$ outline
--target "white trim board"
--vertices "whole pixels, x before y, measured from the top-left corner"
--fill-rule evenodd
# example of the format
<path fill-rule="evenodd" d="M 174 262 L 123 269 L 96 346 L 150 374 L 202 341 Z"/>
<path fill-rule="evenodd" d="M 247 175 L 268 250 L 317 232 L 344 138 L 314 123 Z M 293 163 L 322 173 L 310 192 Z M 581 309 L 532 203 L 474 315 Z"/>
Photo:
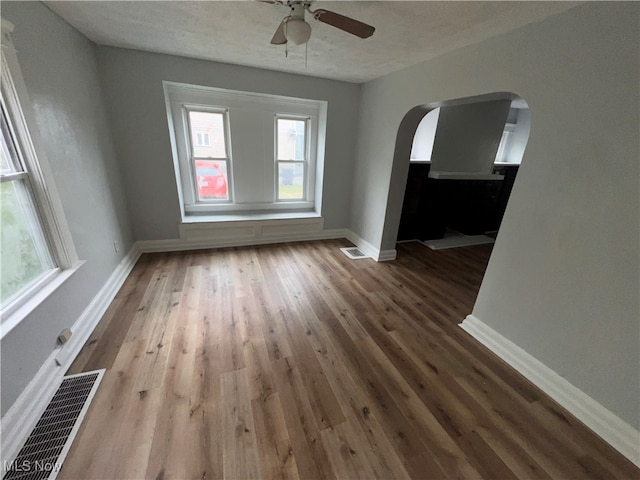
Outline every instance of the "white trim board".
<path fill-rule="evenodd" d="M 73 334 L 69 341 L 61 348 L 53 350 L 42 366 L 1 420 L 2 440 L 1 448 L 3 461 L 9 462 L 14 459 L 58 388 L 66 372 L 104 314 L 122 285 L 133 268 L 140 255 L 139 249 L 135 245 L 122 260 L 104 285 L 73 325 L 71 329 Z"/>
<path fill-rule="evenodd" d="M 359 236 L 349 229 L 347 232 L 346 238 L 356 246 L 366 255 L 372 258 L 377 262 L 395 260 L 397 253 L 396 249 L 389 250 L 381 250 Z"/>
<path fill-rule="evenodd" d="M 140 251 L 135 243 L 134 245 L 121 261 L 100 291 L 84 311 L 71 328 L 73 334 L 70 340 L 59 349 L 55 359 L 57 364 L 67 369 L 79 353 L 120 289 L 135 265 L 140 255 Z"/>
<path fill-rule="evenodd" d="M 459 326 L 529 380 L 562 406 L 613 447 L 635 464 L 640 467 L 640 432 L 625 422 L 589 396 L 525 351 L 474 316 L 469 314 Z"/>
<path fill-rule="evenodd" d="M 334 229 L 332 230 L 323 230 L 315 232 L 257 236 L 252 234 L 245 236 L 214 237 L 210 238 L 157 240 L 145 241 L 138 241 L 136 245 L 142 253 L 163 252 L 193 250 L 215 248 L 235 247 L 303 241 L 323 240 L 347 238 L 347 229 Z"/>
<path fill-rule="evenodd" d="M 188 222 L 180 224 L 180 239 L 140 241 L 136 243 L 141 252 L 164 252 L 271 244 L 301 241 L 307 241 L 345 238 L 350 241 L 369 257 L 378 262 L 394 260 L 397 254 L 396 250 L 381 250 L 348 229 L 323 229 L 324 219 L 320 217 L 308 218 L 260 220 L 253 220 L 230 222 Z"/>

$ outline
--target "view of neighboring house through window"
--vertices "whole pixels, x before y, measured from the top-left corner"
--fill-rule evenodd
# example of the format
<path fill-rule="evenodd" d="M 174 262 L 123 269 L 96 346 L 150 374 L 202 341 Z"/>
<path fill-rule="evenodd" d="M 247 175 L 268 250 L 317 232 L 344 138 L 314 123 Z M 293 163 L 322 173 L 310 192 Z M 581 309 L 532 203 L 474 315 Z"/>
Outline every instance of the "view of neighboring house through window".
<path fill-rule="evenodd" d="M 229 199 L 228 179 L 229 165 L 229 156 L 227 150 L 225 123 L 225 112 L 189 111 L 188 117 L 191 132 L 192 146 L 192 163 L 196 177 L 198 200 L 203 201 L 217 201 Z"/>
<path fill-rule="evenodd" d="M 1 217 L 1 284 L 0 295 L 3 308 L 31 285 L 43 277 L 55 267 L 35 204 L 29 173 L 25 168 L 3 99 L 2 104 L 2 124 L 0 205 Z"/>
<path fill-rule="evenodd" d="M 277 118 L 276 124 L 277 140 L 276 148 L 277 152 L 276 156 L 278 181 L 277 200 L 295 200 L 304 198 L 305 184 L 305 166 L 307 159 L 306 130 L 307 119 Z"/>
<path fill-rule="evenodd" d="M 191 221 L 196 221 L 198 216 L 253 214 L 279 215 L 285 211 L 288 218 L 317 214 L 315 193 L 322 190 L 322 162 L 317 161 L 319 152 L 324 153 L 324 136 L 326 129 L 326 102 L 323 101 L 168 82 L 164 82 L 165 98 L 172 142 L 176 179 L 184 217 L 191 217 Z"/>

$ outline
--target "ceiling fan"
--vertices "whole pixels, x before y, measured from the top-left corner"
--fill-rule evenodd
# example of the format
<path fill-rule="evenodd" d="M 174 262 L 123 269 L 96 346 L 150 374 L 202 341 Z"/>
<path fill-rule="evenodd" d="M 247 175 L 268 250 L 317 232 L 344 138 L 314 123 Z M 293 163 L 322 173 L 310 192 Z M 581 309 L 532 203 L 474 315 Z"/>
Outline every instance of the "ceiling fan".
<path fill-rule="evenodd" d="M 315 20 L 325 23 L 351 34 L 364 39 L 373 35 L 375 28 L 367 24 L 343 15 L 328 10 L 322 9 L 311 10 L 312 0 L 259 0 L 266 3 L 282 5 L 290 8 L 290 14 L 283 19 L 271 40 L 271 44 L 278 45 L 287 44 L 289 41 L 297 45 L 308 43 L 311 33 L 311 25 L 305 21 L 305 11 L 309 12 Z"/>

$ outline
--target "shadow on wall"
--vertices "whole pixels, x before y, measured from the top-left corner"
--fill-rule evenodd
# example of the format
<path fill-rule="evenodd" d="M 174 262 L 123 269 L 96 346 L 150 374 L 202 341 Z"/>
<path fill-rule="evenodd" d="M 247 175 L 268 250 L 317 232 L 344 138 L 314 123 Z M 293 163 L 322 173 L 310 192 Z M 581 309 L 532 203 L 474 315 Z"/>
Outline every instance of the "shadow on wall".
<path fill-rule="evenodd" d="M 390 196 L 389 212 L 401 210 L 397 230 L 393 231 L 392 216 L 387 217 L 384 235 L 394 236 L 393 240 L 427 240 L 443 238 L 446 232 L 454 231 L 466 235 L 496 234 L 502 219 L 530 133 L 530 118 L 528 106 L 522 98 L 507 91 L 418 106 L 409 111 L 402 120 L 397 136 L 392 173 L 392 185 L 398 185 L 403 175 L 404 195 Z"/>

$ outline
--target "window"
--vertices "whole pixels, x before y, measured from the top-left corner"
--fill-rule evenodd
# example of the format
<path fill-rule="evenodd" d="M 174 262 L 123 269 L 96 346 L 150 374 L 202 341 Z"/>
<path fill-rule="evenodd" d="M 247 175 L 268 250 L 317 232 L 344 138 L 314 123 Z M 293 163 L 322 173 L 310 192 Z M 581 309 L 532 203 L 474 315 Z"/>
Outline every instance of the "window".
<path fill-rule="evenodd" d="M 315 212 L 316 191 L 321 191 L 322 163 L 317 161 L 318 151 L 324 151 L 318 132 L 324 130 L 326 102 L 303 99 L 164 82 L 165 93 L 177 182 L 183 211 L 183 217 L 230 213 Z"/>
<path fill-rule="evenodd" d="M 188 116 L 189 128 L 192 133 L 191 150 L 191 159 L 192 171 L 195 172 L 198 202 L 229 201 L 228 180 L 229 165 L 230 159 L 227 151 L 225 111 L 202 111 L 188 110 Z"/>
<path fill-rule="evenodd" d="M 40 279 L 55 267 L 35 204 L 29 173 L 24 166 L 17 149 L 17 143 L 8 119 L 3 97 L 1 126 L 2 132 L 0 201 L 1 223 L 0 247 L 2 254 L 0 299 L 3 307 L 19 296 L 24 289 Z"/>
<path fill-rule="evenodd" d="M 2 18 L 2 40 L 0 98 L 0 225 L 0 309 L 1 324 L 0 335 L 2 338 L 79 268 L 82 263 L 78 260 L 43 150 L 35 147 L 29 126 L 34 124 L 30 107 L 23 108 L 22 100 L 28 97 L 10 34 L 14 27 Z"/>
<path fill-rule="evenodd" d="M 210 146 L 210 138 L 208 133 L 197 132 L 196 134 L 196 138 L 195 145 L 198 146 Z"/>
<path fill-rule="evenodd" d="M 282 201 L 303 199 L 306 185 L 305 178 L 305 167 L 307 160 L 307 148 L 306 139 L 307 119 L 281 118 L 276 118 L 276 156 L 278 184 L 277 189 L 277 200 Z"/>

